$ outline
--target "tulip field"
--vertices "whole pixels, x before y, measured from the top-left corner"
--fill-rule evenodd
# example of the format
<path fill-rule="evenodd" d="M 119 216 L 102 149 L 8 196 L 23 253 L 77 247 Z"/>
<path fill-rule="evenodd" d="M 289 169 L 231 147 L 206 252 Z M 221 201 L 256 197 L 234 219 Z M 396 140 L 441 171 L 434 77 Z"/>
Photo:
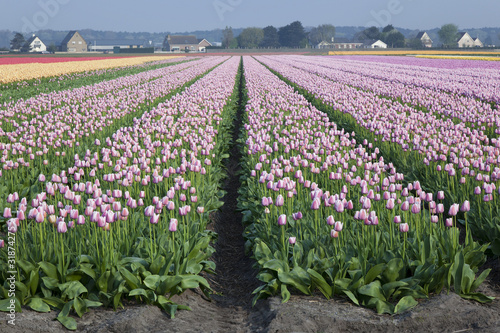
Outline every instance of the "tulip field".
<path fill-rule="evenodd" d="M 14 81 L 0 88 L 0 210 L 0 310 L 7 311 L 10 304 L 40 312 L 59 311 L 57 318 L 67 329 L 76 329 L 75 315 L 80 317 L 93 308 L 104 306 L 117 309 L 130 300 L 156 305 L 173 317 L 177 310 L 190 308 L 171 299 L 189 289 L 198 289 L 208 297 L 214 292 L 208 276 L 216 273 L 214 215 L 223 206 L 225 167 L 233 143 L 242 152 L 237 214 L 242 216 L 247 255 L 252 256 L 260 285 L 253 293 L 253 302 L 278 294 L 285 303 L 293 294 L 322 294 L 326 299 L 341 298 L 381 313 L 398 314 L 413 308 L 418 302 L 444 290 L 484 304 L 494 298 L 476 291 L 491 270 L 480 270 L 487 258 L 500 256 L 500 108 L 500 67 L 486 64 L 480 72 L 476 67 L 457 68 L 451 60 L 362 57 L 274 55 L 266 56 L 177 58 L 119 68 L 67 74 L 36 81 Z M 233 132 L 240 136 L 232 143 Z M 241 116 L 242 126 L 234 126 Z"/>

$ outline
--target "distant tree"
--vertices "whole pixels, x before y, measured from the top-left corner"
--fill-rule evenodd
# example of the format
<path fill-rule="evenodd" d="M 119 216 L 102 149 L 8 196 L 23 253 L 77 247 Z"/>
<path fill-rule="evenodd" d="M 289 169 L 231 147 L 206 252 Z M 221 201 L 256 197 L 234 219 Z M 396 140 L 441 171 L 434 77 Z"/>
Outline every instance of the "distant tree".
<path fill-rule="evenodd" d="M 381 33 L 377 27 L 373 26 L 371 27 L 366 29 L 357 34 L 357 39 L 361 41 L 368 40 L 376 40 L 381 39 L 382 36 Z"/>
<path fill-rule="evenodd" d="M 490 35 L 489 35 L 485 38 L 484 42 L 484 46 L 489 46 L 493 44 L 493 41 Z"/>
<path fill-rule="evenodd" d="M 405 45 L 405 39 L 404 35 L 400 32 L 396 30 L 389 33 L 385 36 L 383 40 L 388 46 L 388 47 L 395 48 L 403 48 Z"/>
<path fill-rule="evenodd" d="M 55 44 L 53 43 L 52 43 L 47 47 L 47 51 L 49 51 L 51 53 L 55 53 L 57 50 L 57 48 Z"/>
<path fill-rule="evenodd" d="M 440 39 L 444 46 L 448 47 L 452 47 L 456 46 L 456 44 L 458 36 L 458 27 L 454 24 L 446 24 L 442 26 L 438 32 L 438 35 Z"/>
<path fill-rule="evenodd" d="M 12 50 L 19 50 L 23 47 L 26 42 L 26 41 L 24 37 L 21 33 L 17 32 L 14 37 L 10 42 L 10 46 Z"/>
<path fill-rule="evenodd" d="M 264 38 L 264 33 L 263 29 L 259 28 L 245 28 L 240 34 L 237 38 L 239 47 L 244 48 L 257 48 L 261 43 Z"/>
<path fill-rule="evenodd" d="M 295 21 L 290 24 L 280 28 L 278 31 L 279 41 L 282 46 L 294 48 L 303 47 L 307 45 L 306 33 L 302 24 L 300 21 Z"/>
<path fill-rule="evenodd" d="M 393 27 L 394 26 L 390 24 L 385 27 L 384 28 L 382 31 L 382 33 L 388 33 L 396 29 Z"/>
<path fill-rule="evenodd" d="M 29 45 L 27 40 L 22 47 L 21 46 L 21 50 L 20 48 L 21 52 L 31 52 L 33 48 L 33 47 L 30 43 Z"/>
<path fill-rule="evenodd" d="M 225 26 L 227 27 L 223 30 L 222 45 L 225 48 L 230 48 L 231 44 L 232 44 L 234 39 L 234 35 L 231 27 Z"/>
<path fill-rule="evenodd" d="M 233 38 L 230 43 L 229 46 L 230 49 L 235 49 L 239 47 L 238 40 L 237 38 Z"/>
<path fill-rule="evenodd" d="M 308 38 L 309 36 L 309 41 L 314 45 L 318 44 L 323 41 L 331 41 L 333 37 L 334 39 L 335 33 L 335 28 L 333 25 L 329 24 L 322 24 L 324 25 L 319 25 L 319 26 L 312 29 L 309 33 Z"/>
<path fill-rule="evenodd" d="M 280 47 L 278 32 L 278 30 L 273 26 L 268 26 L 263 29 L 264 36 L 262 41 L 261 41 L 260 47 L 272 48 L 276 48 Z"/>
<path fill-rule="evenodd" d="M 423 48 L 422 41 L 418 38 L 412 38 L 407 42 L 407 46 L 410 48 L 415 49 L 421 49 Z"/>

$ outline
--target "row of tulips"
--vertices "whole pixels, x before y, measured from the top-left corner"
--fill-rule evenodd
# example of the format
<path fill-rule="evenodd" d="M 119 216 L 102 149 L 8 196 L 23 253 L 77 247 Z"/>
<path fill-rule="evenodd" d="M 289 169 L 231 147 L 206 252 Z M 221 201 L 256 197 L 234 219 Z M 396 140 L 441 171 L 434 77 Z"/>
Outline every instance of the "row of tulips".
<path fill-rule="evenodd" d="M 477 61 L 463 60 L 463 58 L 457 58 L 453 60 L 440 60 L 422 59 L 406 57 L 342 57 L 340 60 L 337 56 L 336 60 L 348 63 L 357 63 L 368 68 L 366 74 L 376 78 L 402 83 L 418 87 L 422 87 L 480 99 L 491 102 L 499 103 L 500 99 L 498 91 L 500 75 L 500 63 L 489 62 L 485 61 Z"/>
<path fill-rule="evenodd" d="M 20 81 L 0 85 L 0 103 L 4 108 L 9 102 L 14 102 L 22 98 L 26 100 L 31 97 L 49 92 L 81 87 L 102 81 L 109 80 L 128 75 L 137 74 L 141 72 L 163 67 L 180 62 L 189 61 L 184 57 L 166 57 L 162 60 L 152 61 L 134 65 L 122 66 L 113 68 L 101 69 L 73 73 L 69 73 L 57 76 Z"/>
<path fill-rule="evenodd" d="M 37 192 L 36 180 L 39 174 L 56 174 L 66 179 L 67 175 L 61 175 L 62 171 L 75 164 L 75 155 L 95 154 L 99 148 L 94 143 L 110 135 L 120 127 L 132 125 L 135 117 L 140 117 L 144 111 L 148 110 L 170 96 L 174 95 L 212 68 L 227 58 L 218 58 L 214 57 L 154 70 L 154 74 L 143 73 L 106 82 L 79 88 L 72 91 L 57 92 L 40 101 L 29 99 L 24 109 L 26 113 L 34 113 L 45 108 L 47 113 L 34 116 L 29 122 L 24 121 L 11 131 L 0 133 L 3 141 L 0 145 L 2 151 L 0 177 L 0 185 L 2 189 L 0 206 L 6 207 L 7 193 L 17 192 L 23 197 Z M 94 166 L 98 164 L 95 158 L 87 163 Z M 110 91 L 104 86 L 113 86 L 117 88 Z M 92 91 L 103 90 L 101 94 Z M 138 85 L 131 86 L 134 82 Z"/>
<path fill-rule="evenodd" d="M 331 118 L 347 130 L 356 132 L 358 139 L 370 149 L 376 148 L 402 171 L 411 177 L 407 180 L 421 180 L 425 190 L 432 192 L 442 190 L 446 192 L 446 208 L 456 202 L 470 201 L 473 207 L 470 220 L 474 235 L 492 243 L 491 250 L 500 255 L 500 220 L 498 208 L 499 196 L 498 196 L 500 173 L 500 140 L 494 139 L 490 140 L 467 127 L 463 123 L 455 124 L 449 119 L 439 119 L 431 114 L 416 110 L 407 105 L 381 98 L 371 92 L 358 90 L 343 84 L 338 84 L 303 69 L 299 69 L 300 65 L 281 58 L 268 58 L 260 59 L 298 89 L 319 108 L 328 112 Z M 460 222 L 466 222 L 461 215 Z"/>
<path fill-rule="evenodd" d="M 57 319 L 68 328 L 76 328 L 75 320 L 68 316 L 72 308 L 80 317 L 89 307 L 103 304 L 118 307 L 124 297 L 133 297 L 159 306 L 172 315 L 178 309 L 187 307 L 173 303 L 170 297 L 187 289 L 200 287 L 206 294 L 211 290 L 207 282 L 199 273 L 214 271 L 214 263 L 209 260 L 214 250 L 210 245 L 216 234 L 207 230 L 208 214 L 221 205 L 219 183 L 223 175 L 221 162 L 225 157 L 236 107 L 237 92 L 235 88 L 239 59 L 231 58 L 215 68 L 184 91 L 135 119 L 132 125 L 118 129 L 113 135 L 103 140 L 104 146 L 97 153 L 75 156 L 75 166 L 47 179 L 42 173 L 38 178 L 44 190 L 28 199 L 12 195 L 17 213 L 5 208 L 6 229 L 16 233 L 17 272 L 16 293 L 18 305 L 25 304 L 38 311 L 48 311 L 53 307 L 62 309 Z M 2 280 L 0 307 L 4 308 L 8 304 L 6 284 L 7 252 L 2 248 L 0 260 Z"/>
<path fill-rule="evenodd" d="M 356 304 L 377 309 L 381 313 L 399 313 L 417 304 L 416 299 L 423 298 L 446 287 L 465 297 L 488 303 L 492 298 L 473 292 L 490 272 L 486 271 L 476 279 L 475 274 L 484 260 L 486 247 L 475 243 L 467 231 L 465 244 L 459 244 L 459 230 L 456 226 L 459 208 L 465 213 L 471 208 L 469 202 L 457 203 L 445 212 L 443 192 L 425 192 L 418 181 L 404 185 L 404 178 L 391 163 L 385 163 L 382 156 L 358 143 L 354 137 L 329 120 L 327 115 L 314 107 L 300 94 L 252 58 L 244 56 L 244 69 L 248 101 L 246 105 L 247 117 L 240 141 L 245 157 L 243 183 L 239 205 L 247 225 L 245 235 L 251 245 L 259 271 L 258 277 L 264 284 L 255 291 L 254 303 L 259 298 L 280 293 L 285 301 L 291 296 L 289 288 L 310 295 L 318 289 L 327 298 L 342 294 Z"/>
<path fill-rule="evenodd" d="M 137 57 L 132 57 L 112 59 L 95 60 L 52 63 L 9 64 L 0 66 L 0 84 L 4 84 L 18 81 L 38 79 L 40 78 L 57 76 L 72 73 L 96 70 L 100 69 L 113 68 L 139 64 L 154 61 L 163 60 L 165 56 L 139 56 Z"/>
<path fill-rule="evenodd" d="M 72 86 L 68 89 L 60 91 L 52 91 L 46 94 L 42 94 L 26 99 L 20 99 L 6 103 L 0 108 L 0 120 L 2 123 L 2 129 L 6 132 L 11 131 L 15 128 L 19 127 L 22 122 L 26 121 L 30 122 L 34 118 L 40 117 L 59 108 L 66 107 L 73 109 L 78 105 L 90 101 L 95 104 L 99 102 L 98 99 L 102 98 L 111 93 L 129 88 L 136 87 L 171 74 L 188 67 L 192 66 L 192 64 L 186 63 L 174 67 L 162 68 L 151 70 L 133 75 L 129 75 L 110 80 L 101 81 L 78 88 Z"/>
<path fill-rule="evenodd" d="M 438 117 L 452 118 L 455 122 L 465 123 L 470 127 L 483 131 L 491 138 L 495 137 L 500 131 L 500 110 L 492 108 L 492 104 L 479 100 L 447 91 L 436 89 L 435 84 L 445 82 L 451 82 L 444 72 L 438 77 L 421 77 L 416 74 L 423 72 L 418 68 L 407 66 L 406 70 L 394 70 L 390 67 L 356 61 L 346 61 L 342 59 L 322 58 L 307 58 L 298 56 L 288 58 L 295 63 L 299 63 L 301 68 L 336 82 L 365 90 L 371 91 L 382 97 L 388 97 L 416 107 L 422 111 L 434 113 Z M 484 76 L 467 76 L 473 79 L 483 91 L 495 91 L 493 87 L 486 85 Z M 500 71 L 494 71 L 498 77 L 492 78 L 488 81 L 500 82 Z M 496 98 L 500 100 L 500 92 Z"/>

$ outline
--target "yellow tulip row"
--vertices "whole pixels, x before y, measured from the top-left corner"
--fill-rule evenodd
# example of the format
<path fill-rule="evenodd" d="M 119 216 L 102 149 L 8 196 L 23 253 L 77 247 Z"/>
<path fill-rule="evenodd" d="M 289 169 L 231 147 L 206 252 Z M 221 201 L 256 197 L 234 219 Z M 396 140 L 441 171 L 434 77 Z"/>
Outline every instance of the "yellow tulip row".
<path fill-rule="evenodd" d="M 142 56 L 138 57 L 132 57 L 97 60 L 75 61 L 48 63 L 38 63 L 16 64 L 0 65 L 0 84 L 33 79 L 38 79 L 44 77 L 49 77 L 58 76 L 71 73 L 90 71 L 120 67 L 137 65 L 148 62 L 170 59 L 176 57 L 168 56 Z"/>

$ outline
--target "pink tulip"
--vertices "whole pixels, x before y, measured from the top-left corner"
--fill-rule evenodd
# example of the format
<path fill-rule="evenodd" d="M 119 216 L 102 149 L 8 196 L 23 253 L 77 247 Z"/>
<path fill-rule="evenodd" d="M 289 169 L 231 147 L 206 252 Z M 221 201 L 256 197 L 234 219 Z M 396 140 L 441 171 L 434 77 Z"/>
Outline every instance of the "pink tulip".
<path fill-rule="evenodd" d="M 12 217 L 11 208 L 7 207 L 6 207 L 5 206 L 3 216 L 4 218 L 8 218 Z"/>
<path fill-rule="evenodd" d="M 326 221 L 328 225 L 333 226 L 335 222 L 334 217 L 331 215 L 327 217 Z"/>
<path fill-rule="evenodd" d="M 177 230 L 178 223 L 177 219 L 172 218 L 170 221 L 169 226 L 169 231 L 172 232 L 176 232 Z"/>
<path fill-rule="evenodd" d="M 416 204 L 413 204 L 411 208 L 411 212 L 414 214 L 416 214 L 420 213 L 421 209 L 421 207 L 419 203 L 414 203 Z"/>
<path fill-rule="evenodd" d="M 315 198 L 312 203 L 311 208 L 313 210 L 318 210 L 320 208 L 321 204 L 321 202 L 319 198 Z"/>
<path fill-rule="evenodd" d="M 67 226 L 65 222 L 64 221 L 60 221 L 57 225 L 57 232 L 60 233 L 66 233 L 67 231 Z"/>
<path fill-rule="evenodd" d="M 467 200 L 465 200 L 462 205 L 460 210 L 463 212 L 469 212 L 470 210 L 470 202 Z"/>
<path fill-rule="evenodd" d="M 393 200 L 392 198 L 388 200 L 386 205 L 386 209 L 392 210 L 395 206 L 395 203 L 394 198 Z"/>
<path fill-rule="evenodd" d="M 157 214 L 153 214 L 150 219 L 150 223 L 153 224 L 157 224 L 159 221 L 159 215 Z"/>
<path fill-rule="evenodd" d="M 285 226 L 287 222 L 287 216 L 284 214 L 283 214 L 278 217 L 278 225 L 281 226 Z"/>
<path fill-rule="evenodd" d="M 459 210 L 459 204 L 452 204 L 450 207 L 448 215 L 452 216 L 456 216 Z"/>
<path fill-rule="evenodd" d="M 404 232 L 405 233 L 409 231 L 409 225 L 406 223 L 401 223 L 399 226 L 399 228 L 400 232 Z"/>
<path fill-rule="evenodd" d="M 334 230 L 338 232 L 341 232 L 343 228 L 343 224 L 342 222 L 336 221 L 335 223 Z"/>
<path fill-rule="evenodd" d="M 444 191 L 438 191 L 437 198 L 439 200 L 444 200 Z"/>

